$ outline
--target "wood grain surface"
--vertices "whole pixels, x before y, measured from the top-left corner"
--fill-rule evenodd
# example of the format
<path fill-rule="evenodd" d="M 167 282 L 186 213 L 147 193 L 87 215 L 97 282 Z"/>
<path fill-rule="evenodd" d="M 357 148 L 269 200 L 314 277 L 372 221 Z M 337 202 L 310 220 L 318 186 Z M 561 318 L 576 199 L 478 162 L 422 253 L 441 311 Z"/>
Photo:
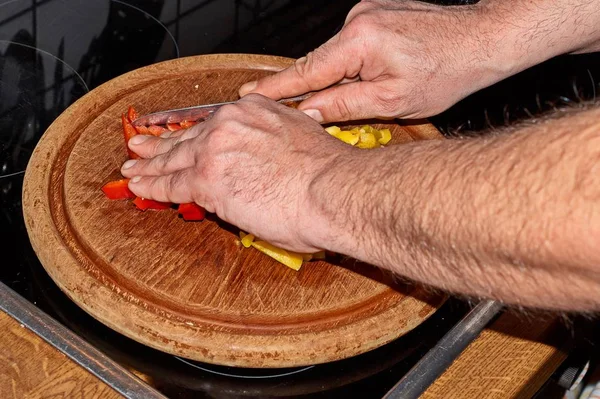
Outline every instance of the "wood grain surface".
<path fill-rule="evenodd" d="M 567 352 L 562 347 L 567 340 L 567 331 L 556 318 L 547 316 L 537 317 L 526 316 L 513 313 L 505 313 L 489 327 L 473 342 L 467 348 L 446 371 L 420 398 L 425 399 L 527 399 L 532 398 L 567 357 Z"/>
<path fill-rule="evenodd" d="M 299 273 L 291 270 L 253 249 L 242 248 L 237 237 L 238 230 L 213 218 L 199 223 L 187 223 L 177 218 L 175 211 L 139 212 L 130 203 L 106 200 L 99 188 L 106 182 L 119 177 L 119 170 L 126 157 L 119 117 L 131 104 L 142 114 L 171 108 L 234 100 L 240 84 L 288 66 L 293 60 L 275 57 L 242 55 L 213 55 L 177 59 L 136 70 L 102 85 L 75 103 L 53 123 L 38 144 L 27 168 L 23 196 L 24 215 L 31 242 L 45 269 L 62 290 L 87 312 L 108 326 L 142 343 L 170 353 L 205 362 L 242 367 L 286 367 L 322 363 L 355 355 L 385 344 L 412 329 L 434 312 L 445 299 L 420 287 L 400 284 L 376 268 L 347 261 L 334 264 L 322 261 L 305 264 Z M 394 144 L 442 137 L 431 124 L 399 125 L 390 123 Z"/>
<path fill-rule="evenodd" d="M 123 397 L 96 377 L 58 351 L 35 334 L 4 313 L 0 311 L 0 398 L 7 399 L 19 399 L 72 398 L 91 399 L 102 398 L 110 399 Z"/>

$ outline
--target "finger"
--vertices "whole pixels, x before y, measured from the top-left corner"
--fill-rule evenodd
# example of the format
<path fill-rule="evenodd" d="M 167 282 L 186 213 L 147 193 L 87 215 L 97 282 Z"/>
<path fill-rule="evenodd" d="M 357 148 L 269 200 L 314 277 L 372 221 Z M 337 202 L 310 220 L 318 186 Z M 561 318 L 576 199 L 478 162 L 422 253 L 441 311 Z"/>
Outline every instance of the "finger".
<path fill-rule="evenodd" d="M 179 129 L 181 130 L 173 131 L 169 131 L 162 134 L 158 137 L 165 138 L 174 138 L 179 137 L 185 133 L 186 129 Z"/>
<path fill-rule="evenodd" d="M 199 136 L 200 130 L 198 129 L 185 129 L 174 133 L 182 132 L 178 135 L 162 136 L 159 137 L 147 135 L 137 135 L 130 139 L 128 143 L 128 147 L 142 158 L 152 158 L 158 155 L 168 152 L 181 142 Z"/>
<path fill-rule="evenodd" d="M 174 131 L 169 131 L 164 133 L 159 136 L 162 138 L 175 138 L 185 136 L 185 139 L 196 137 L 198 135 L 202 132 L 205 125 L 204 122 L 201 122 L 188 128 L 184 128 Z"/>
<path fill-rule="evenodd" d="M 345 78 L 355 78 L 360 71 L 361 62 L 355 47 L 355 40 L 340 40 L 338 34 L 329 41 L 306 56 L 299 59 L 290 67 L 278 73 L 263 78 L 255 82 L 250 82 L 242 86 L 239 91 L 240 97 L 252 93 L 258 93 L 273 99 L 287 98 L 313 91 L 321 90 L 341 81 Z"/>
<path fill-rule="evenodd" d="M 186 168 L 190 167 L 194 164 L 195 148 L 194 140 L 189 139 L 177 144 L 174 148 L 167 152 L 148 159 L 130 160 L 124 163 L 121 169 L 122 175 L 129 178 L 136 176 L 156 176 L 167 175 Z"/>
<path fill-rule="evenodd" d="M 179 204 L 184 203 L 194 202 L 194 191 L 198 187 L 194 187 L 195 173 L 193 168 L 187 168 L 168 175 L 160 176 L 136 176 L 129 181 L 129 188 L 133 193 L 139 197 L 150 199 L 157 201 L 175 203 Z"/>
<path fill-rule="evenodd" d="M 391 104 L 382 101 L 382 89 L 375 83 L 362 81 L 338 86 L 319 93 L 301 103 L 298 109 L 304 112 L 319 123 L 323 123 L 383 117 L 390 117 L 395 116 L 396 108 Z"/>

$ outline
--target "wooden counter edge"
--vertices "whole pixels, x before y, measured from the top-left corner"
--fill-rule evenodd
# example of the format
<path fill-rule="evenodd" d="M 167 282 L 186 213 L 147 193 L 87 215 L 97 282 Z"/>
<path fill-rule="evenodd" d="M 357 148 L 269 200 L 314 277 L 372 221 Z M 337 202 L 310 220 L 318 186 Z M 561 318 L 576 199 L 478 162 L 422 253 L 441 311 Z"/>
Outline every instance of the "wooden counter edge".
<path fill-rule="evenodd" d="M 507 311 L 480 334 L 442 375 L 420 398 L 425 399 L 478 399 L 482 398 L 499 399 L 531 399 L 568 356 L 564 348 L 566 328 L 555 318 L 547 316 L 529 316 Z"/>
<path fill-rule="evenodd" d="M 95 376 L 46 342 L 32 331 L 5 313 L 0 311 L 0 397 L 5 398 L 81 397 L 88 398 L 121 398 L 123 397 Z"/>

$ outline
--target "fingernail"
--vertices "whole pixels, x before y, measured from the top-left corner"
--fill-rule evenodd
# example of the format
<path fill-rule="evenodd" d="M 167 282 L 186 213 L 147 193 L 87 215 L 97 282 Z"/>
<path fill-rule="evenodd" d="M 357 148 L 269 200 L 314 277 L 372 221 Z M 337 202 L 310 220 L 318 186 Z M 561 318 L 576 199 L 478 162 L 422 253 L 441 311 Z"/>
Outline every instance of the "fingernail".
<path fill-rule="evenodd" d="M 134 183 L 138 183 L 141 179 L 141 176 L 133 176 L 135 177 L 131 178 L 130 182 Z"/>
<path fill-rule="evenodd" d="M 240 96 L 243 96 L 252 91 L 257 87 L 257 81 L 252 81 L 246 83 L 240 87 L 239 92 Z"/>
<path fill-rule="evenodd" d="M 136 135 L 130 139 L 129 142 L 130 144 L 135 145 L 139 145 L 149 139 L 149 136 L 145 135 Z"/>
<path fill-rule="evenodd" d="M 321 113 L 319 110 L 315 109 L 306 109 L 308 110 L 303 110 L 304 113 L 316 121 L 320 123 L 323 122 L 323 118 Z"/>
<path fill-rule="evenodd" d="M 122 167 L 123 170 L 128 169 L 134 166 L 137 162 L 137 160 L 129 160 L 125 162 Z"/>
<path fill-rule="evenodd" d="M 170 131 L 168 132 L 166 132 L 160 135 L 161 138 L 169 138 L 172 134 L 172 132 Z"/>

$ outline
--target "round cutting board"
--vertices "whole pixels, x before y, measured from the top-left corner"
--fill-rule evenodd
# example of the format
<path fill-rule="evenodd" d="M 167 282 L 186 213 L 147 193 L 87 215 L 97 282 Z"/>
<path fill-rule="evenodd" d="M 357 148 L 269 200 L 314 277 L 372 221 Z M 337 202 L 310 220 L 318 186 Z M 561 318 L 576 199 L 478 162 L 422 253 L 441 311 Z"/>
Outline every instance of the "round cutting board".
<path fill-rule="evenodd" d="M 440 306 L 444 298 L 420 287 L 398 283 L 388 274 L 376 268 L 346 260 L 337 264 L 321 261 L 305 264 L 299 272 L 293 271 L 252 248 L 247 249 L 240 245 L 236 229 L 214 218 L 200 222 L 183 222 L 174 210 L 139 212 L 129 201 L 107 201 L 100 189 L 105 182 L 120 178 L 119 169 L 127 157 L 119 117 L 131 104 L 142 114 L 165 109 L 234 100 L 240 85 L 288 66 L 293 60 L 278 57 L 247 55 L 211 55 L 178 59 L 146 67 L 121 76 L 95 89 L 67 109 L 46 131 L 35 150 L 26 172 L 23 195 L 24 216 L 33 247 L 50 276 L 69 297 L 91 315 L 115 330 L 151 347 L 187 358 L 216 364 L 245 367 L 289 367 L 327 362 L 356 355 L 387 343 L 417 326 Z M 389 123 L 395 143 L 442 137 L 431 124 L 404 126 Z"/>

